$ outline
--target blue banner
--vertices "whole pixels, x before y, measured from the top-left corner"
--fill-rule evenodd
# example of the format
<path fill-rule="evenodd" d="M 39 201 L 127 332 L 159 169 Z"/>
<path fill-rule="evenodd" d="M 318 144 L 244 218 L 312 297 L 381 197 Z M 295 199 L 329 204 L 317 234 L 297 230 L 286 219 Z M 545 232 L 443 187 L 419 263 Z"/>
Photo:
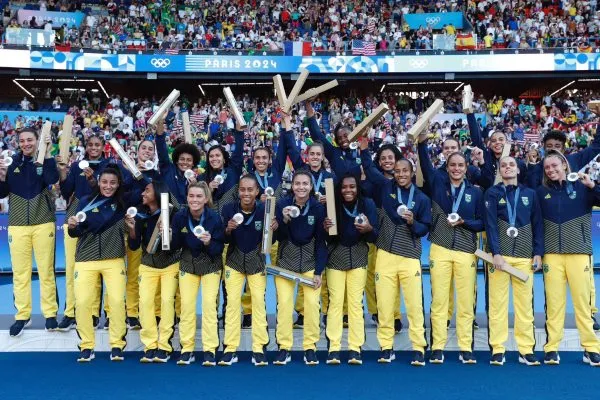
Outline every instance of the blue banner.
<path fill-rule="evenodd" d="M 425 28 L 430 27 L 433 29 L 442 29 L 446 25 L 452 24 L 456 29 L 463 29 L 463 12 L 448 12 L 446 13 L 424 13 L 408 14 L 404 15 L 404 19 L 411 29 L 416 30 L 420 28 Z"/>
<path fill-rule="evenodd" d="M 73 26 L 80 27 L 85 15 L 82 11 L 72 12 L 59 12 L 47 11 L 33 10 L 19 9 L 17 13 L 17 19 L 20 25 L 25 21 L 30 22 L 33 16 L 37 22 L 38 26 L 43 26 L 45 21 L 50 20 L 52 23 L 53 28 L 60 28 L 65 23 L 69 29 Z"/>
<path fill-rule="evenodd" d="M 8 214 L 0 214 L 0 273 L 9 273 L 12 271 L 7 232 L 8 224 Z M 65 218 L 64 213 L 57 213 L 55 264 L 55 270 L 58 272 L 65 272 L 64 236 L 63 225 Z M 594 211 L 592 217 L 592 243 L 596 269 L 600 266 L 600 211 Z M 429 260 L 430 242 L 424 238 L 422 241 L 422 253 L 421 262 L 423 266 L 428 266 Z M 34 260 L 34 270 L 37 270 L 35 264 Z"/>
<path fill-rule="evenodd" d="M 16 125 L 16 121 L 18 117 L 22 117 L 26 126 L 36 121 L 41 117 L 44 122 L 47 118 L 51 121 L 64 121 L 65 112 L 47 112 L 25 111 L 6 111 L 0 110 L 0 121 L 4 120 L 4 116 L 8 116 L 9 119 L 14 127 Z"/>
<path fill-rule="evenodd" d="M 244 56 L 218 54 L 214 55 L 182 54 L 177 55 L 159 54 L 119 54 L 20 50 L 14 49 L 0 49 L 0 68 L 14 68 L 77 71 L 108 72 L 167 73 L 261 73 L 270 75 L 280 73 L 298 73 L 304 68 L 313 73 L 344 74 L 379 73 L 498 72 L 588 71 L 600 69 L 600 53 L 537 53 L 519 54 L 515 53 L 487 54 L 479 53 L 475 54 L 459 53 L 442 55 L 433 53 L 411 54 L 402 53 L 372 56 L 325 56 L 248 55 Z"/>

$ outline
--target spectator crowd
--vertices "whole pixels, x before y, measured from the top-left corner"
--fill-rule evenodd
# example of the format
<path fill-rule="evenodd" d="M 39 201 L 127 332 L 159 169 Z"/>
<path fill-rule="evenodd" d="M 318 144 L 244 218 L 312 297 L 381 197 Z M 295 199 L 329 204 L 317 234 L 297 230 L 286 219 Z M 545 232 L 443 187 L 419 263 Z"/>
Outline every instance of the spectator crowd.
<path fill-rule="evenodd" d="M 417 1 L 393 0 L 385 2 L 377 0 L 356 1 L 338 0 L 323 2 L 304 0 L 288 0 L 284 2 L 271 0 L 184 0 L 99 0 L 91 1 L 42 0 L 26 8 L 53 11 L 83 11 L 87 15 L 80 27 L 64 25 L 56 30 L 56 43 L 63 48 L 87 48 L 99 50 L 146 49 L 173 52 L 188 50 L 214 49 L 249 52 L 260 51 L 282 51 L 284 41 L 303 41 L 312 43 L 312 51 L 350 51 L 355 39 L 375 43 L 378 51 L 433 48 L 434 34 L 457 35 L 457 27 L 447 23 L 441 30 L 428 26 L 411 29 L 403 16 L 410 13 L 449 12 L 456 11 L 463 12 L 468 22 L 466 31 L 474 33 L 481 48 L 534 48 L 567 47 L 589 52 L 596 47 L 599 24 L 596 0 L 579 1 L 571 0 L 503 0 L 463 1 L 459 0 Z M 16 8 L 6 4 L 2 29 L 21 27 L 17 21 Z M 34 18 L 22 24 L 22 28 L 53 29 L 49 21 L 38 21 Z M 13 3 L 21 7 L 27 4 Z"/>

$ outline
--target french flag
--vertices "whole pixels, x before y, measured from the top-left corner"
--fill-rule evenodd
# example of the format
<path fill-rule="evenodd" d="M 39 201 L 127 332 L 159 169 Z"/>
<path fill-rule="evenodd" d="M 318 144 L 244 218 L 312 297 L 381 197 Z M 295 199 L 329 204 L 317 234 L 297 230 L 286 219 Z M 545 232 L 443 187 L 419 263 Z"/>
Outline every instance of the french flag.
<path fill-rule="evenodd" d="M 312 42 L 294 41 L 285 41 L 284 44 L 284 55 L 289 56 L 312 56 Z"/>

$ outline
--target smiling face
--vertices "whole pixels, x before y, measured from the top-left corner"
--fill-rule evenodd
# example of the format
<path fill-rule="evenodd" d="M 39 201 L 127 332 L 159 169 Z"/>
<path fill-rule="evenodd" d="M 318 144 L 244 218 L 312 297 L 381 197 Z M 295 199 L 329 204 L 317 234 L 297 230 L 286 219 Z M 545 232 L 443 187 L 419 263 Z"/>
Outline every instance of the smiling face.
<path fill-rule="evenodd" d="M 98 183 L 100 192 L 101 195 L 105 197 L 111 197 L 115 194 L 119 187 L 119 179 L 116 175 L 111 172 L 106 172 L 101 175 Z"/>
<path fill-rule="evenodd" d="M 490 143 L 489 146 L 493 153 L 497 156 L 501 155 L 505 144 L 506 144 L 506 136 L 501 132 L 495 132 L 490 139 Z"/>
<path fill-rule="evenodd" d="M 447 170 L 450 177 L 452 181 L 457 182 L 462 180 L 465 176 L 467 169 L 467 165 L 465 159 L 459 154 L 455 154 L 448 159 L 447 164 Z"/>
<path fill-rule="evenodd" d="M 341 127 L 337 132 L 335 136 L 335 138 L 336 142 L 341 149 L 346 150 L 349 148 L 349 143 L 350 145 L 348 138 L 349 130 L 345 127 Z"/>
<path fill-rule="evenodd" d="M 564 151 L 564 143 L 561 141 L 557 139 L 547 139 L 544 143 L 544 150 L 547 152 L 554 150 L 563 153 Z"/>
<path fill-rule="evenodd" d="M 192 169 L 194 165 L 193 161 L 193 157 L 191 154 L 187 153 L 181 153 L 177 161 L 177 167 L 178 167 L 180 171 L 184 171 Z"/>
<path fill-rule="evenodd" d="M 259 149 L 254 152 L 253 161 L 256 171 L 262 174 L 266 172 L 269 166 L 270 162 L 270 156 L 269 152 L 265 149 Z"/>
<path fill-rule="evenodd" d="M 209 152 L 208 157 L 208 161 L 211 167 L 215 170 L 222 170 L 224 166 L 224 156 L 220 148 L 216 148 Z"/>
<path fill-rule="evenodd" d="M 343 179 L 341 187 L 341 192 L 342 198 L 345 203 L 351 203 L 355 201 L 357 197 L 358 193 L 358 189 L 356 179 L 353 177 L 347 177 Z"/>
<path fill-rule="evenodd" d="M 151 204 L 155 204 L 157 203 L 156 196 L 153 184 L 149 183 L 145 188 L 145 189 L 142 194 L 142 203 L 147 206 L 150 206 Z"/>
<path fill-rule="evenodd" d="M 19 134 L 18 138 L 19 142 L 19 147 L 23 154 L 26 156 L 32 157 L 37 149 L 37 143 L 38 141 L 34 133 L 26 131 Z"/>
<path fill-rule="evenodd" d="M 144 162 L 148 160 L 153 160 L 154 158 L 155 147 L 153 142 L 145 140 L 140 145 L 138 149 L 138 160 L 142 162 Z M 189 154 L 185 153 L 180 156 L 179 161 L 181 161 L 182 156 L 186 154 L 189 156 Z"/>
<path fill-rule="evenodd" d="M 561 181 L 566 179 L 567 167 L 563 161 L 559 156 L 554 155 L 546 157 L 544 161 L 544 172 L 548 179 L 552 181 Z"/>
<path fill-rule="evenodd" d="M 294 194 L 297 199 L 304 200 L 308 199 L 309 196 L 312 189 L 312 181 L 309 176 L 303 174 L 299 174 L 294 176 L 292 184 L 292 189 Z"/>
<path fill-rule="evenodd" d="M 396 162 L 394 166 L 394 178 L 398 186 L 403 187 L 410 187 L 413 172 L 412 169 L 412 165 L 409 160 L 404 159 Z"/>
<path fill-rule="evenodd" d="M 519 174 L 519 169 L 516 160 L 512 157 L 504 157 L 500 162 L 500 173 L 502 178 L 507 180 L 517 178 L 518 172 Z"/>
<path fill-rule="evenodd" d="M 308 162 L 309 164 L 311 169 L 315 170 L 315 171 L 321 168 L 323 159 L 323 149 L 321 146 L 317 145 L 311 145 L 308 150 Z"/>
<path fill-rule="evenodd" d="M 100 158 L 102 154 L 103 146 L 102 140 L 99 137 L 93 136 L 87 140 L 86 145 L 86 152 L 90 160 L 96 160 Z"/>
<path fill-rule="evenodd" d="M 238 193 L 241 205 L 245 208 L 251 208 L 254 204 L 259 193 L 257 182 L 253 179 L 249 178 L 242 178 L 239 183 Z"/>
<path fill-rule="evenodd" d="M 205 192 L 202 188 L 198 187 L 192 187 L 188 189 L 187 200 L 188 206 L 191 211 L 197 212 L 203 210 L 204 206 L 208 201 L 208 199 Z"/>
<path fill-rule="evenodd" d="M 459 151 L 459 144 L 456 140 L 452 139 L 448 139 L 443 142 L 443 147 L 442 152 L 446 160 L 451 154 L 452 154 Z"/>
<path fill-rule="evenodd" d="M 380 167 L 382 171 L 389 172 L 393 170 L 394 169 L 395 159 L 395 155 L 393 151 L 389 149 L 386 149 L 381 152 L 379 159 L 379 167 Z"/>

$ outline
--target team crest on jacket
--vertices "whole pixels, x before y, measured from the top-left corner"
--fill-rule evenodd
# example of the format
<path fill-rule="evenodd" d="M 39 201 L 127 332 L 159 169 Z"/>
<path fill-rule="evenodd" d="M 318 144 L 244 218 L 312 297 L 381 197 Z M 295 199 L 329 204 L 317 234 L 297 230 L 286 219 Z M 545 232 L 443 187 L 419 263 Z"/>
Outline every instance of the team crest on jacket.
<path fill-rule="evenodd" d="M 468 203 L 472 202 L 471 201 L 471 194 L 465 194 L 465 201 Z"/>
<path fill-rule="evenodd" d="M 522 202 L 524 206 L 528 206 L 529 204 L 529 198 L 527 197 L 521 197 Z"/>
<path fill-rule="evenodd" d="M 308 216 L 308 217 L 307 221 L 309 225 L 314 225 L 314 216 Z"/>
<path fill-rule="evenodd" d="M 506 202 L 504 198 L 500 198 L 499 202 L 497 203 L 500 204 L 506 204 Z"/>
<path fill-rule="evenodd" d="M 257 231 L 261 231 L 262 229 L 263 222 L 261 221 L 255 221 L 255 228 Z"/>
<path fill-rule="evenodd" d="M 551 199 L 551 196 L 549 192 L 544 198 L 545 199 Z"/>

